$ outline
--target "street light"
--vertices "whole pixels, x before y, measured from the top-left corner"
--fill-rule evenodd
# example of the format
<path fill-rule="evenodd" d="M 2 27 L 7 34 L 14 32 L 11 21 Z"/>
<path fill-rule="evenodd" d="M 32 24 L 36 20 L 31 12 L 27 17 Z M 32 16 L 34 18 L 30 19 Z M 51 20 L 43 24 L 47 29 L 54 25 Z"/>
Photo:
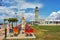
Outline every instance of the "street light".
<path fill-rule="evenodd" d="M 16 17 L 17 20 L 17 14 L 17 13 L 15 13 Z M 16 27 L 17 25 L 17 21 L 16 22 Z"/>
<path fill-rule="evenodd" d="M 7 21 L 7 19 L 4 19 L 4 23 L 5 31 L 5 40 L 7 36 L 7 29 L 5 25 L 5 21 Z"/>

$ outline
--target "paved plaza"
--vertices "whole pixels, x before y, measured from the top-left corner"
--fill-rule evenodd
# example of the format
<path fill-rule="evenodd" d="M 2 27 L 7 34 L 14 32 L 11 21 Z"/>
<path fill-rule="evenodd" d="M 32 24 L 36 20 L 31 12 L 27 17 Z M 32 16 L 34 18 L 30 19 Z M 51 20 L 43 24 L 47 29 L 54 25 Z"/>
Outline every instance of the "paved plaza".
<path fill-rule="evenodd" d="M 30 38 L 36 38 L 34 34 L 32 32 L 32 36 L 25 36 L 25 34 L 19 34 L 19 35 L 15 37 L 16 36 L 11 37 L 7 37 L 7 39 L 19 39 Z"/>

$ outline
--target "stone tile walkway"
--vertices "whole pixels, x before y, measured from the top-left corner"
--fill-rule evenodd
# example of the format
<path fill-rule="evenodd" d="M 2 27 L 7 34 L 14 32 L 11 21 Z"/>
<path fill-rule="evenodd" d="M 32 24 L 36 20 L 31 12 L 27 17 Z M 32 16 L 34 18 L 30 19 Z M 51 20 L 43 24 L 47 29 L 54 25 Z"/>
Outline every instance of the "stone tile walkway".
<path fill-rule="evenodd" d="M 30 38 L 36 38 L 34 34 L 32 32 L 32 36 L 27 36 L 24 34 L 19 34 L 18 36 L 8 37 L 6 38 L 9 39 L 16 39 L 14 38 L 19 39 Z"/>

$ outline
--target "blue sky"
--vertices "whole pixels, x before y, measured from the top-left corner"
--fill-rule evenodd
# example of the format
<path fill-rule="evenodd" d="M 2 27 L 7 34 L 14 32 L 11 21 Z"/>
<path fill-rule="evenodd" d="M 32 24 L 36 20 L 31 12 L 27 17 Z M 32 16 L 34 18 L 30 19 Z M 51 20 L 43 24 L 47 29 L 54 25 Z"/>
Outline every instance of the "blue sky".
<path fill-rule="evenodd" d="M 60 10 L 60 0 L 26 0 L 26 2 L 34 3 L 34 2 L 37 3 L 42 3 L 44 5 L 43 8 L 39 9 L 39 14 L 42 16 L 46 17 L 51 14 L 51 12 Z M 37 2 L 35 2 L 35 1 L 36 1 Z"/>
<path fill-rule="evenodd" d="M 0 19 L 1 17 L 0 21 L 2 22 L 2 19 L 11 17 L 15 17 L 15 14 L 14 13 L 16 12 L 18 16 L 18 18 L 22 18 L 20 17 L 23 12 L 25 15 L 26 20 L 34 20 L 35 11 L 35 7 L 38 6 L 39 8 L 39 17 L 48 18 L 46 17 L 53 18 L 49 16 L 52 16 L 53 14 L 56 16 L 53 17 L 57 16 L 54 14 L 57 14 L 60 13 L 60 0 L 2 0 L 2 2 L 0 2 L 0 4 L 4 5 L 0 7 Z M 53 13 L 54 11 L 55 13 Z M 5 11 L 4 12 L 4 10 L 5 10 Z M 32 17 L 32 18 L 31 19 L 31 17 Z M 57 19 L 57 18 L 56 17 L 56 19 Z M 59 19 L 60 19 L 60 18 L 59 17 Z"/>

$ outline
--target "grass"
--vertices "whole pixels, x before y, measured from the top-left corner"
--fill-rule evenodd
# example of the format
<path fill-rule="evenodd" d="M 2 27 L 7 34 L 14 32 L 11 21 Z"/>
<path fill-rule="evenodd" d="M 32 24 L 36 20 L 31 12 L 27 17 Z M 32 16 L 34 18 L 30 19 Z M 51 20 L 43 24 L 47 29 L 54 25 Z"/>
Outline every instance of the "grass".
<path fill-rule="evenodd" d="M 57 25 L 53 26 L 55 25 L 48 25 L 50 26 L 44 25 L 39 25 L 41 26 L 35 25 L 33 25 L 32 28 L 34 29 L 34 33 L 36 37 L 35 39 L 12 39 L 15 40 L 60 40 L 60 26 Z M 47 30 L 47 31 L 46 32 L 46 30 Z"/>
<path fill-rule="evenodd" d="M 50 25 L 48 26 L 48 25 L 40 25 L 39 27 L 38 25 L 33 25 L 33 27 L 36 30 L 35 32 L 36 37 L 38 38 L 36 40 L 60 40 L 60 26 L 59 25 Z M 43 31 L 43 30 L 47 30 L 47 31 Z M 37 30 L 38 30 L 38 31 Z M 38 33 L 37 32 L 38 32 Z M 40 32 L 40 33 L 39 33 Z"/>
<path fill-rule="evenodd" d="M 48 30 L 52 32 L 57 32 L 58 31 L 59 33 L 60 29 L 60 26 L 39 26 L 40 29 L 44 29 Z"/>

